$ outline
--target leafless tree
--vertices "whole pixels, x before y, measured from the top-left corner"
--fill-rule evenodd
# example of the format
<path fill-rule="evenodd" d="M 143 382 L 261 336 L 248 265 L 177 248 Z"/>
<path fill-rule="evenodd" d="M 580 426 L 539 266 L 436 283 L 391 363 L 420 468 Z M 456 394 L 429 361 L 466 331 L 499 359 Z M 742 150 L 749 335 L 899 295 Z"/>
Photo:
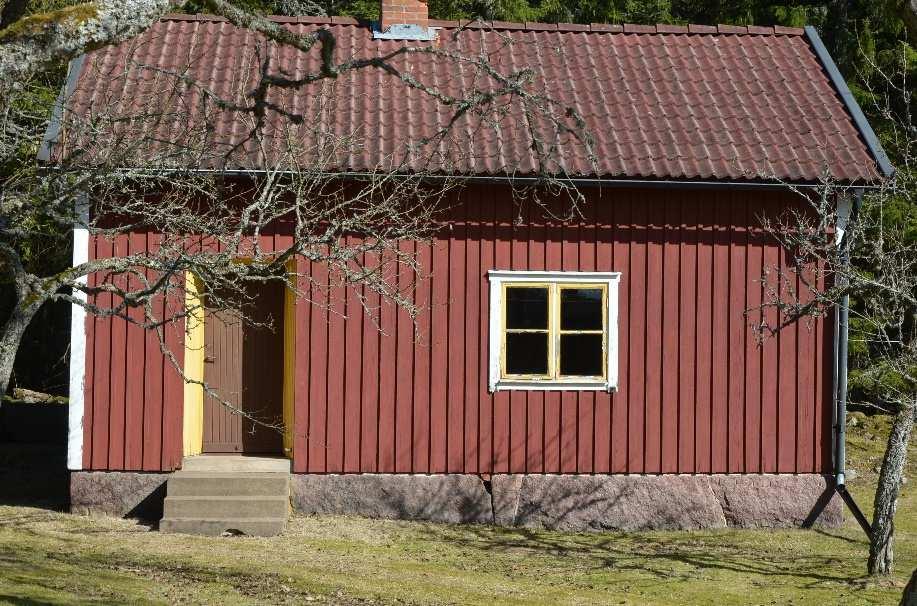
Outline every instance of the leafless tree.
<path fill-rule="evenodd" d="M 430 43 L 406 44 L 385 55 L 335 60 L 335 37 L 325 28 L 302 35 L 224 0 L 207 1 L 209 8 L 238 26 L 256 31 L 267 45 L 282 45 L 319 57 L 317 70 L 294 76 L 274 71 L 256 55 L 248 57 L 255 79 L 241 77 L 229 95 L 220 96 L 193 79 L 187 69 L 135 64 L 131 69 L 144 70 L 161 88 L 125 108 L 117 99 L 99 101 L 89 112 L 72 110 L 64 97 L 56 110 L 67 139 L 51 167 L 36 166 L 33 155 L 21 153 L 23 148 L 38 149 L 46 125 L 20 103 L 36 70 L 107 43 L 117 42 L 144 31 L 168 8 L 169 2 L 148 0 L 93 3 L 19 20 L 0 32 L 0 116 L 3 124 L 0 152 L 11 166 L 0 195 L 0 268 L 16 286 L 16 306 L 0 332 L 0 393 L 5 393 L 22 335 L 40 306 L 61 299 L 100 317 L 117 317 L 156 333 L 166 357 L 181 371 L 169 333 L 186 321 L 195 322 L 206 310 L 184 305 L 188 276 L 196 276 L 208 288 L 201 304 L 208 311 L 249 323 L 250 285 L 280 279 L 313 304 L 327 304 L 328 283 L 316 284 L 302 264 L 326 265 L 331 287 L 355 287 L 415 313 L 411 297 L 394 277 L 399 268 L 415 274 L 423 270 L 399 242 L 425 239 L 442 226 L 436 217 L 459 178 L 427 178 L 448 168 L 449 154 L 475 153 L 462 142 L 451 141 L 454 125 L 497 128 L 509 109 L 525 118 L 547 189 L 564 193 L 575 203 L 579 195 L 554 175 L 565 145 L 590 146 L 579 114 L 539 91 L 530 66 L 506 74 L 492 65 L 486 52 L 459 54 Z M 336 159 L 363 145 L 361 133 L 328 134 L 326 98 L 320 93 L 309 99 L 307 111 L 278 103 L 277 91 L 294 92 L 317 82 L 338 82 L 355 71 L 377 69 L 399 85 L 419 92 L 445 108 L 449 117 L 440 130 L 380 160 L 378 168 L 346 181 L 338 175 Z M 128 250 L 51 273 L 23 262 L 25 251 L 36 237 L 52 235 L 65 247 L 75 226 L 106 242 L 140 230 L 158 235 L 151 250 Z M 398 58 L 418 54 L 462 75 L 475 84 L 457 96 L 427 84 L 394 66 Z M 215 145 L 210 136 L 216 120 L 229 116 L 245 135 L 243 144 Z M 242 156 L 259 159 L 258 171 L 224 171 Z M 405 173 L 398 167 L 424 157 L 430 170 Z M 261 235 L 282 226 L 285 237 L 265 248 Z M 198 379 L 182 374 L 225 404 L 231 405 Z M 191 90 L 201 100 L 194 104 L 179 103 Z"/>
<path fill-rule="evenodd" d="M 762 327 L 766 335 L 811 318 L 828 314 L 849 299 L 849 325 L 838 328 L 847 331 L 861 354 L 854 358 L 854 392 L 864 399 L 858 403 L 894 417 L 878 479 L 874 505 L 868 567 L 869 574 L 890 574 L 893 564 L 893 542 L 895 510 L 907 458 L 908 446 L 917 413 L 917 240 L 913 231 L 917 201 L 917 125 L 913 120 L 913 88 L 902 74 L 884 77 L 877 115 L 892 128 L 887 143 L 896 161 L 896 176 L 864 194 L 855 187 L 833 184 L 828 175 L 816 191 L 799 191 L 800 206 L 778 218 L 764 221 L 766 231 L 780 242 L 793 261 L 782 268 L 768 268 L 763 280 L 768 290 L 764 307 L 777 310 L 776 321 Z M 837 210 L 849 202 L 849 216 Z"/>

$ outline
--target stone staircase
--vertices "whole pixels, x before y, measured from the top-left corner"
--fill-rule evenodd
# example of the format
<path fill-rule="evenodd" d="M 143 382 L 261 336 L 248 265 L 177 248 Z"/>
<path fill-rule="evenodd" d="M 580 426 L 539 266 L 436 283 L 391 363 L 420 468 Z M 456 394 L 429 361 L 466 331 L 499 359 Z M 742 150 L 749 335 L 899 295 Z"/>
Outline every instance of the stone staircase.
<path fill-rule="evenodd" d="M 226 533 L 260 536 L 275 536 L 283 531 L 290 512 L 290 460 L 283 458 L 204 455 L 184 458 L 182 469 L 169 477 L 164 507 L 164 516 L 160 523 L 160 531 L 167 532 L 219 536 Z"/>

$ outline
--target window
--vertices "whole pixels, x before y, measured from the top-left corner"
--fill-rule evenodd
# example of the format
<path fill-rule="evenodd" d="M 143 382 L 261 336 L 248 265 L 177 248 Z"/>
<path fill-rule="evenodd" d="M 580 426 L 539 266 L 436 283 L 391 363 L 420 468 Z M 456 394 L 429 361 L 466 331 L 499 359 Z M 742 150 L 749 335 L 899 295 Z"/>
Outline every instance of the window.
<path fill-rule="evenodd" d="M 605 272 L 542 272 L 490 271 L 490 390 L 523 389 L 614 390 L 617 384 L 617 286 L 621 274 Z"/>

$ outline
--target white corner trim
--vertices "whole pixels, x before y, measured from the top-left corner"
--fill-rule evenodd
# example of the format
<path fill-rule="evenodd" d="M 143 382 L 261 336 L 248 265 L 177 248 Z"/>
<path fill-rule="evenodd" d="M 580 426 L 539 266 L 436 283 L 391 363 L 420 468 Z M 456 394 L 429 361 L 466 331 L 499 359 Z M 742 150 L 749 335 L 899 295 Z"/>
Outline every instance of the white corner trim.
<path fill-rule="evenodd" d="M 491 270 L 487 274 L 490 281 L 489 312 L 489 376 L 488 387 L 490 392 L 509 390 L 554 391 L 616 391 L 618 386 L 618 288 L 621 276 L 621 272 L 539 271 Z M 548 282 L 564 284 L 589 283 L 605 283 L 607 287 L 608 306 L 606 311 L 608 332 L 607 338 L 606 381 L 572 380 L 515 380 L 501 379 L 500 365 L 502 342 L 502 305 L 503 284 L 507 282 L 517 283 L 534 282 Z"/>
<path fill-rule="evenodd" d="M 74 303 L 71 307 L 71 322 L 68 435 L 67 467 L 71 470 L 81 470 L 83 465 L 83 444 L 84 392 L 86 348 L 86 312 L 84 306 Z M 72 266 L 77 266 L 88 261 L 89 244 L 88 223 L 89 218 L 88 201 L 86 194 L 79 194 L 75 202 L 75 218 L 73 236 L 73 249 Z M 86 301 L 86 295 L 82 291 L 74 290 L 73 297 L 82 301 Z M 76 281 L 85 284 L 87 280 L 86 276 L 80 276 Z"/>

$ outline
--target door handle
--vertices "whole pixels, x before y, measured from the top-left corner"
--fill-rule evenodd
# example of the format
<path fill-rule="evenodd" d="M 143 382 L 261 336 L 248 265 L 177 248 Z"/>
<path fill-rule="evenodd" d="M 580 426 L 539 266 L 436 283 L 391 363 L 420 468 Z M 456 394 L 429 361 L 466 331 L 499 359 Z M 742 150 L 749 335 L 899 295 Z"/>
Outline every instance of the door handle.
<path fill-rule="evenodd" d="M 216 358 L 211 356 L 205 356 L 204 361 L 206 363 L 214 363 L 216 360 Z"/>

